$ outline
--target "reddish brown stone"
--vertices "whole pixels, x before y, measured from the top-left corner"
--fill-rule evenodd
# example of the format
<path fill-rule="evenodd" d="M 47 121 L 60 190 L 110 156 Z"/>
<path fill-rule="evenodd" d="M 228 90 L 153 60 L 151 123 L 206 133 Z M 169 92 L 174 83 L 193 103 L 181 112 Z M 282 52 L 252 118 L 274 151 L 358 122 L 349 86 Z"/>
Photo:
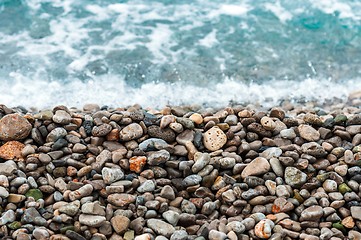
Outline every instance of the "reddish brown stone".
<path fill-rule="evenodd" d="M 30 134 L 32 127 L 28 120 L 18 114 L 9 114 L 5 116 L 0 120 L 0 139 L 6 141 L 16 140 L 20 140 L 25 138 Z"/>
<path fill-rule="evenodd" d="M 8 160 L 17 159 L 21 159 L 23 158 L 21 153 L 22 149 L 26 146 L 24 144 L 17 141 L 10 141 L 8 142 L 7 142 L 3 145 L 0 148 L 0 158 L 2 158 Z"/>
<path fill-rule="evenodd" d="M 136 173 L 140 173 L 145 165 L 147 160 L 145 156 L 135 156 L 131 158 L 130 158 L 129 162 L 130 166 L 130 170 L 136 172 Z"/>
<path fill-rule="evenodd" d="M 120 137 L 119 136 L 119 132 L 121 132 L 117 129 L 114 129 L 109 132 L 111 133 L 108 133 L 106 137 L 107 141 L 119 141 Z"/>

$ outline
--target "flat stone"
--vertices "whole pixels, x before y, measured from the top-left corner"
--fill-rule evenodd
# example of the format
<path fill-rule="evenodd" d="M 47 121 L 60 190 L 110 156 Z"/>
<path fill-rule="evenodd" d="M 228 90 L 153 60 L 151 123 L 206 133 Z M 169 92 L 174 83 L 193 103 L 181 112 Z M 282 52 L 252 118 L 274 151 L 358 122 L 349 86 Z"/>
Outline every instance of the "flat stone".
<path fill-rule="evenodd" d="M 167 148 L 169 146 L 167 142 L 162 139 L 158 138 L 149 138 L 140 143 L 138 147 L 139 147 L 140 150 L 144 151 L 148 151 L 161 150 Z"/>
<path fill-rule="evenodd" d="M 203 135 L 203 143 L 206 148 L 210 151 L 216 151 L 220 149 L 225 145 L 227 141 L 227 137 L 225 133 L 218 127 L 215 126 L 206 131 Z"/>
<path fill-rule="evenodd" d="M 82 213 L 87 214 L 91 214 L 95 215 L 104 216 L 106 215 L 104 206 L 101 206 L 99 202 L 97 201 L 95 202 L 88 202 L 82 205 L 81 210 Z"/>
<path fill-rule="evenodd" d="M 80 214 L 79 217 L 79 222 L 84 225 L 86 225 L 92 227 L 100 227 L 106 220 L 107 219 L 103 216 L 90 215 L 84 214 Z"/>
<path fill-rule="evenodd" d="M 175 229 L 172 225 L 161 220 L 155 219 L 148 219 L 147 222 L 147 226 L 153 230 L 156 234 L 162 235 L 169 238 L 175 231 Z"/>
<path fill-rule="evenodd" d="M 276 158 L 280 156 L 281 156 L 282 152 L 282 150 L 280 148 L 276 147 L 273 147 L 269 148 L 263 151 L 260 155 L 260 157 L 263 157 L 269 160 L 270 159 L 274 157 Z"/>
<path fill-rule="evenodd" d="M 155 138 L 159 138 L 162 139 L 168 143 L 171 143 L 175 141 L 176 136 L 173 130 L 169 128 L 165 128 L 163 129 L 158 126 L 154 125 L 148 127 L 148 133 L 151 137 Z"/>
<path fill-rule="evenodd" d="M 64 205 L 59 208 L 59 212 L 64 213 L 70 216 L 74 216 L 78 213 L 79 209 L 79 206 L 78 206 L 74 204 L 69 203 Z"/>
<path fill-rule="evenodd" d="M 111 194 L 107 197 L 107 201 L 112 204 L 118 207 L 124 207 L 130 204 L 135 202 L 136 198 L 134 195 L 128 194 L 118 193 L 114 193 L 116 194 Z"/>
<path fill-rule="evenodd" d="M 323 215 L 323 210 L 321 206 L 314 205 L 314 206 L 309 207 L 302 211 L 300 219 L 300 221 L 316 221 L 322 217 Z"/>
<path fill-rule="evenodd" d="M 23 117 L 18 114 L 9 114 L 5 116 L 0 120 L 0 139 L 4 141 L 19 140 L 26 138 L 30 133 L 32 128 L 32 126 L 28 121 L 27 119 Z"/>
<path fill-rule="evenodd" d="M 351 215 L 354 219 L 359 220 L 361 220 L 361 207 L 359 206 L 353 206 L 350 208 L 351 214 Z"/>
<path fill-rule="evenodd" d="M 266 158 L 260 157 L 258 157 L 249 163 L 247 165 L 242 172 L 241 175 L 242 178 L 246 178 L 248 176 L 256 176 L 261 175 L 268 172 L 270 169 L 270 165 Z"/>
<path fill-rule="evenodd" d="M 0 147 L 0 158 L 2 158 L 8 160 L 17 159 L 21 159 L 23 158 L 22 153 L 22 151 L 25 146 L 23 143 L 16 141 L 8 141 Z"/>

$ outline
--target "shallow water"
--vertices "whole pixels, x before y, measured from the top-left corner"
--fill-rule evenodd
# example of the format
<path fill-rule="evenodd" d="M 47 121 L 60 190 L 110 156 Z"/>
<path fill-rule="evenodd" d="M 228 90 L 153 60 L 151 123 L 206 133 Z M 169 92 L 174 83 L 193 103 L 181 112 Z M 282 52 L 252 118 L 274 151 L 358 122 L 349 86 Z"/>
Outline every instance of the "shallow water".
<path fill-rule="evenodd" d="M 188 104 L 225 105 L 231 102 L 255 102 L 276 104 L 280 99 L 289 98 L 296 100 L 315 100 L 322 101 L 336 97 L 345 99 L 349 92 L 361 89 L 361 2 L 348 0 L 290 1 L 246 1 L 226 0 L 204 1 L 137 0 L 129 1 L 103 0 L 98 1 L 60 0 L 0 0 L 0 102 L 12 106 L 21 105 L 25 106 L 48 107 L 59 104 L 78 106 L 88 102 L 110 105 L 125 105 L 139 103 L 144 106 L 161 107 L 167 104 Z"/>

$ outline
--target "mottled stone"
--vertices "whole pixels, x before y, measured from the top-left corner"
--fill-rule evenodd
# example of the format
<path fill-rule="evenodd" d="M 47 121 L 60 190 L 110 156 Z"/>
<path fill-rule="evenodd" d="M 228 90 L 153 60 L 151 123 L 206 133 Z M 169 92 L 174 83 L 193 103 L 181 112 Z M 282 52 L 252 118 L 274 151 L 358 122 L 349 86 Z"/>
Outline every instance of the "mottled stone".
<path fill-rule="evenodd" d="M 145 166 L 147 159 L 145 156 L 135 156 L 129 159 L 129 169 L 134 172 L 139 173 L 142 171 L 144 166 Z"/>
<path fill-rule="evenodd" d="M 102 175 L 103 179 L 106 184 L 110 184 L 114 182 L 124 178 L 124 175 L 123 171 L 119 168 L 112 168 L 104 167 L 102 170 Z"/>
<path fill-rule="evenodd" d="M 300 134 L 301 137 L 306 140 L 311 142 L 312 141 L 318 141 L 320 138 L 320 133 L 315 129 L 311 126 L 304 124 L 302 124 L 298 126 L 298 130 Z"/>
<path fill-rule="evenodd" d="M 114 216 L 110 221 L 113 228 L 118 234 L 122 234 L 128 229 L 130 222 L 129 218 L 125 216 L 117 215 L 118 216 Z"/>
<path fill-rule="evenodd" d="M 22 153 L 22 151 L 25 146 L 23 143 L 16 141 L 8 141 L 0 147 L 0 158 L 7 159 L 5 160 L 17 159 L 21 159 L 23 158 Z"/>
<path fill-rule="evenodd" d="M 143 134 L 143 129 L 139 124 L 135 123 L 131 123 L 125 127 L 120 131 L 120 140 L 123 141 L 128 141 L 140 138 Z"/>
<path fill-rule="evenodd" d="M 286 183 L 293 187 L 297 188 L 303 185 L 307 180 L 307 175 L 298 169 L 294 167 L 287 167 L 285 170 L 285 174 L 284 178 Z"/>
<path fill-rule="evenodd" d="M 274 226 L 274 224 L 271 220 L 267 219 L 263 219 L 256 224 L 255 228 L 255 232 L 256 236 L 263 239 L 267 239 L 271 237 L 272 233 L 272 230 Z"/>
<path fill-rule="evenodd" d="M 227 141 L 227 137 L 223 131 L 220 128 L 216 127 L 212 127 L 212 128 L 206 131 L 203 135 L 203 143 L 206 148 L 210 151 L 215 151 L 220 149 L 225 145 Z"/>
<path fill-rule="evenodd" d="M 0 139 L 4 141 L 19 140 L 26 138 L 30 133 L 32 128 L 31 124 L 28 121 L 28 120 L 18 114 L 9 114 L 5 116 L 0 120 Z"/>

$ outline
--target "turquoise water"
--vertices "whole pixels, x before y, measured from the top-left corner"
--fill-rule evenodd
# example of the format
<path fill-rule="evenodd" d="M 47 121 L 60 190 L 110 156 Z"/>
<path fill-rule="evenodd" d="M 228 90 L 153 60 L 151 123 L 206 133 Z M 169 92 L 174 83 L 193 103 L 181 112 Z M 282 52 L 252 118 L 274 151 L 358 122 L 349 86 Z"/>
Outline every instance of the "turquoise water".
<path fill-rule="evenodd" d="M 19 105 L 45 107 L 61 104 L 76 106 L 89 102 L 112 105 L 124 105 L 138 103 L 147 106 L 159 107 L 168 104 L 187 104 L 224 105 L 230 102 L 270 102 L 274 104 L 284 98 L 314 100 L 321 101 L 335 97 L 345 98 L 350 91 L 361 89 L 360 75 L 361 71 L 361 2 L 348 0 L 262 1 L 217 0 L 179 1 L 162 0 L 156 1 L 142 0 L 126 1 L 104 0 L 96 1 L 74 0 L 0 0 L 0 102 L 14 106 Z"/>

